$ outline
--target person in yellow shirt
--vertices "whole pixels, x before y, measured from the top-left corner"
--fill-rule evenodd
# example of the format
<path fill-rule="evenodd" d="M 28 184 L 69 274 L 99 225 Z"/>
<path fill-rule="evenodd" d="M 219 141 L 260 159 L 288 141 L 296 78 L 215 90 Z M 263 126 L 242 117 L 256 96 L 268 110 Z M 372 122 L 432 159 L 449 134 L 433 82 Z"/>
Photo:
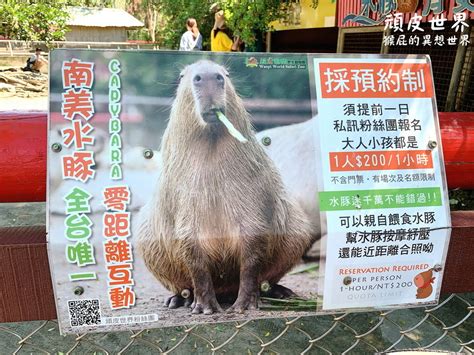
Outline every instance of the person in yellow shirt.
<path fill-rule="evenodd" d="M 213 29 L 211 31 L 211 51 L 217 51 L 215 52 L 224 51 L 237 51 L 239 46 L 239 36 L 235 37 L 233 41 L 229 36 L 227 30 L 225 27 L 225 21 L 223 9 L 215 13 L 215 21 Z"/>

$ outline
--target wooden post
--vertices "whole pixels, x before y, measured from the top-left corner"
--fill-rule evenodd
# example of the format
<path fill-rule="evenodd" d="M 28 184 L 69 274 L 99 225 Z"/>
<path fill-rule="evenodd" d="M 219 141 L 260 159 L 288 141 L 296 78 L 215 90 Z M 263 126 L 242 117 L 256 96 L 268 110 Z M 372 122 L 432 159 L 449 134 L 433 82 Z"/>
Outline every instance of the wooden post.
<path fill-rule="evenodd" d="M 383 34 L 382 40 L 381 43 L 381 54 L 388 54 L 390 46 L 386 46 L 384 45 L 384 41 L 383 39 L 391 34 L 391 32 L 390 28 L 386 28 L 388 29 L 384 29 Z"/>
<path fill-rule="evenodd" d="M 266 52 L 271 52 L 271 35 L 272 35 L 271 31 L 267 31 L 266 34 Z"/>
<path fill-rule="evenodd" d="M 337 53 L 343 53 L 344 43 L 344 37 L 345 31 L 344 33 L 344 28 L 339 27 L 338 30 L 337 50 Z"/>
<path fill-rule="evenodd" d="M 9 49 L 10 55 L 12 58 L 13 54 L 13 51 L 12 44 L 10 40 L 8 40 L 7 42 L 7 46 Z"/>
<path fill-rule="evenodd" d="M 0 228 L 0 267 L 3 275 L 0 279 L 0 322 L 56 319 L 56 313 L 46 245 L 46 231 L 45 226 Z"/>

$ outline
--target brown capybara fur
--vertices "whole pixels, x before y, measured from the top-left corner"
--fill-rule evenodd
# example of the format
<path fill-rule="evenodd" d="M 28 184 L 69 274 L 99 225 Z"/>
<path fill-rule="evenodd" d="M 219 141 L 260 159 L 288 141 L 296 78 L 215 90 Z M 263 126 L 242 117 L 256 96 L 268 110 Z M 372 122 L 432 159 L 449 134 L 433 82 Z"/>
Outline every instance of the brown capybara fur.
<path fill-rule="evenodd" d="M 182 290 L 188 289 L 194 292 L 193 313 L 211 313 L 220 310 L 215 294 L 233 294 L 238 296 L 232 308 L 237 311 L 257 308 L 260 282 L 267 281 L 273 286 L 297 263 L 311 244 L 310 224 L 301 210 L 288 196 L 277 170 L 256 140 L 249 117 L 224 68 L 212 61 L 199 61 L 184 68 L 162 143 L 162 172 L 151 200 L 141 211 L 138 233 L 138 248 L 148 268 L 161 283 L 178 297 Z M 248 141 L 243 143 L 234 138 L 217 118 L 216 110 L 220 110 Z M 173 308 L 182 304 L 172 302 Z"/>

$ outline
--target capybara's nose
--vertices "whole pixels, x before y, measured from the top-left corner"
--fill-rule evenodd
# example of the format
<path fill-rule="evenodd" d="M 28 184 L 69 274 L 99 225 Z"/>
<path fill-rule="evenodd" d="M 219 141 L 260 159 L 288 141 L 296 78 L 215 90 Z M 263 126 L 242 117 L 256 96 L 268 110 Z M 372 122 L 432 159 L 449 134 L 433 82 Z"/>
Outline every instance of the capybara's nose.
<path fill-rule="evenodd" d="M 223 88 L 224 86 L 224 77 L 219 73 L 199 73 L 201 74 L 196 74 L 193 78 L 193 83 L 195 87 L 200 88 Z"/>

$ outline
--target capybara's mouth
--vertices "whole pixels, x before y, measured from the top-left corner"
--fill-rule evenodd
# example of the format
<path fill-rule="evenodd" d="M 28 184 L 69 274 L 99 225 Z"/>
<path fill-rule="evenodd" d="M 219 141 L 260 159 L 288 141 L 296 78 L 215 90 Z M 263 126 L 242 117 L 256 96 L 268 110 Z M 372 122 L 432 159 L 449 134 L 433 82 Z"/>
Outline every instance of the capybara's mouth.
<path fill-rule="evenodd" d="M 216 108 L 212 108 L 212 109 L 201 114 L 204 120 L 207 124 L 211 124 L 214 128 L 218 124 L 223 124 L 231 136 L 232 136 L 242 143 L 246 143 L 248 141 L 234 126 L 225 115 L 222 110 Z"/>
<path fill-rule="evenodd" d="M 218 110 L 216 109 L 212 109 L 203 113 L 202 114 L 203 119 L 206 123 L 211 124 L 216 124 L 220 123 L 220 121 L 218 115 Z"/>

